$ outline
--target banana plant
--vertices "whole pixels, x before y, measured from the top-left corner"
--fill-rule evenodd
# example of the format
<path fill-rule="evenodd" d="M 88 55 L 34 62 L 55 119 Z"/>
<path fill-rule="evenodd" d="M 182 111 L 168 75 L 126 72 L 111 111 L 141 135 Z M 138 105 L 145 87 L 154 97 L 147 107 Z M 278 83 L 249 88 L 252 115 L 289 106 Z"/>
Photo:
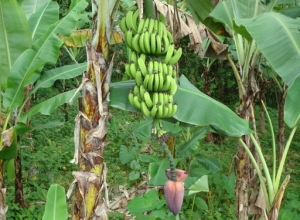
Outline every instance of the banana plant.
<path fill-rule="evenodd" d="M 258 90 L 255 80 L 255 77 L 259 63 L 259 58 L 262 54 L 274 70 L 283 80 L 287 86 L 291 86 L 299 76 L 298 68 L 300 63 L 294 61 L 299 59 L 299 47 L 295 42 L 299 42 L 299 23 L 296 19 L 289 17 L 292 11 L 282 11 L 285 15 L 273 11 L 279 8 L 275 7 L 277 1 L 272 1 L 268 4 L 263 4 L 262 2 L 254 0 L 250 1 L 239 1 L 233 0 L 221 1 L 215 5 L 200 5 L 204 1 L 187 0 L 188 5 L 195 19 L 211 26 L 213 25 L 212 19 L 219 22 L 214 26 L 216 27 L 222 24 L 227 32 L 224 37 L 231 37 L 232 46 L 233 50 L 229 50 L 230 54 L 226 54 L 228 60 L 232 67 L 239 89 L 239 97 L 241 102 L 237 113 L 243 118 L 252 122 L 254 131 L 256 131 L 255 122 L 255 118 L 253 112 L 253 96 Z M 235 166 L 237 171 L 236 194 L 236 211 L 239 219 L 248 219 L 248 215 L 257 213 L 256 206 L 249 204 L 248 197 L 248 180 L 253 177 L 251 174 L 249 156 L 245 145 L 252 150 L 256 150 L 257 140 L 257 134 L 253 136 L 245 136 L 243 141 L 246 145 L 240 144 L 238 149 Z M 297 119 L 299 112 L 295 113 L 299 108 L 295 106 L 293 111 L 285 112 L 285 117 Z M 260 208 L 262 214 L 265 210 L 263 204 Z M 257 184 L 252 192 L 259 191 Z M 217 34 L 220 28 L 215 28 Z M 287 124 L 292 123 L 285 120 Z M 299 101 L 299 97 L 294 98 Z M 273 159 L 276 160 L 276 154 Z M 272 172 L 275 173 L 275 167 Z M 267 37 L 265 33 L 268 33 Z"/>
<path fill-rule="evenodd" d="M 60 51 L 63 41 L 58 38 L 57 34 L 69 35 L 74 28 L 77 27 L 81 14 L 88 5 L 85 1 L 78 2 L 69 12 L 65 17 L 59 20 L 59 7 L 57 3 L 47 0 L 38 1 L 24 0 L 21 5 L 15 0 L 10 1 L 0 0 L 0 9 L 1 33 L 0 38 L 1 42 L 1 61 L 0 70 L 1 74 L 0 81 L 1 88 L 0 101 L 1 126 L 0 147 L 1 147 L 0 154 L 1 163 L 0 170 L 1 176 L 0 181 L 1 193 L 5 194 L 3 182 L 3 163 L 9 163 L 8 171 L 14 170 L 14 163 L 10 162 L 18 155 L 18 147 L 17 138 L 32 128 L 27 124 L 33 116 L 38 113 L 48 115 L 61 105 L 65 103 L 69 103 L 72 98 L 76 98 L 77 96 L 74 90 L 63 93 L 37 104 L 25 113 L 24 111 L 26 103 L 30 100 L 31 96 L 36 93 L 38 89 L 52 86 L 56 80 L 72 78 L 81 74 L 86 64 L 70 65 L 44 72 L 43 68 L 45 64 L 55 64 L 58 60 Z M 16 186 L 22 186 L 21 179 L 16 179 Z M 28 85 L 34 85 L 30 91 L 24 91 Z M 16 171 L 21 172 L 21 167 L 16 163 Z M 2 213 L 6 214 L 5 207 L 0 207 Z"/>

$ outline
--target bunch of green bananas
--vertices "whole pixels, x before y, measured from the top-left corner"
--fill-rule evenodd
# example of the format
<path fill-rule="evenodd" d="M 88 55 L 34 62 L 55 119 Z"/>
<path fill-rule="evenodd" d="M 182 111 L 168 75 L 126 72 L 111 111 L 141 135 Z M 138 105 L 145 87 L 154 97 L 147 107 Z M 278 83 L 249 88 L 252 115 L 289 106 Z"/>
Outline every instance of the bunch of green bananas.
<path fill-rule="evenodd" d="M 177 104 L 173 101 L 173 97 L 177 89 L 177 85 L 176 78 L 177 74 L 173 64 L 176 64 L 182 55 L 182 48 L 176 49 L 175 48 L 172 35 L 167 29 L 164 23 L 158 20 L 150 18 L 147 18 L 139 20 L 139 13 L 137 9 L 136 11 L 130 11 L 120 20 L 119 25 L 125 37 L 125 43 L 130 48 L 129 61 L 125 66 L 125 70 L 129 77 L 135 79 L 136 83 L 135 87 L 130 90 L 129 97 L 130 103 L 136 108 L 141 110 L 146 117 L 161 118 L 166 118 L 171 117 L 177 112 Z"/>

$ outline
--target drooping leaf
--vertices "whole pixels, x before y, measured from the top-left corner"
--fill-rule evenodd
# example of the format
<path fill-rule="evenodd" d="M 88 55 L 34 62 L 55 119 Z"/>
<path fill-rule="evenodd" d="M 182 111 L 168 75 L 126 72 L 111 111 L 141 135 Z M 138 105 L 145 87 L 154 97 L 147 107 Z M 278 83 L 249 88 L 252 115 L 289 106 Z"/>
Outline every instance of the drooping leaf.
<path fill-rule="evenodd" d="M 21 122 L 25 123 L 26 121 L 31 119 L 31 117 L 38 113 L 45 115 L 49 115 L 56 109 L 60 106 L 65 103 L 69 103 L 71 99 L 76 100 L 76 98 L 78 98 L 80 94 L 74 94 L 76 93 L 76 89 L 75 89 L 60 94 L 42 102 L 33 106 L 30 110 L 20 117 L 19 122 Z"/>
<path fill-rule="evenodd" d="M 176 153 L 177 155 L 177 157 L 185 157 L 191 155 L 198 147 L 199 149 L 199 140 L 203 139 L 206 135 L 209 129 L 208 127 L 204 127 L 194 134 L 194 135 L 190 140 L 186 142 L 178 148 Z"/>
<path fill-rule="evenodd" d="M 289 89 L 287 94 L 284 109 L 284 119 L 286 124 L 291 128 L 298 124 L 300 121 L 300 104 L 299 106 L 300 100 L 300 75 L 293 83 Z"/>
<path fill-rule="evenodd" d="M 31 44 L 31 37 L 29 27 L 24 13 L 22 9 L 16 0 L 10 0 L 8 1 L 0 1 L 0 43 L 0 87 L 6 90 L 7 78 L 9 73 L 12 66 L 15 61 L 26 49 L 30 48 Z"/>
<path fill-rule="evenodd" d="M 158 205 L 156 204 L 158 201 L 158 192 L 155 190 L 151 190 L 144 195 L 145 196 L 140 196 L 136 197 L 129 202 L 127 208 L 130 212 L 131 214 L 140 213 L 153 210 Z"/>
<path fill-rule="evenodd" d="M 56 80 L 63 79 L 70 79 L 75 77 L 81 75 L 86 68 L 87 64 L 86 63 L 82 63 L 80 64 L 66 65 L 58 68 L 47 71 L 42 75 L 35 85 L 34 91 L 35 91 L 39 88 L 47 88 L 52 86 Z"/>
<path fill-rule="evenodd" d="M 269 13 L 264 13 L 259 16 L 255 18 L 245 19 L 240 19 L 236 20 L 236 24 L 245 26 L 247 30 L 251 35 L 256 42 L 258 47 L 261 51 L 269 63 L 275 71 L 283 80 L 288 86 L 291 86 L 295 79 L 300 76 L 300 43 L 300 24 L 299 19 L 294 19 L 281 14 L 272 12 L 267 12 Z M 268 33 L 268 38 L 267 36 L 263 33 Z"/>
<path fill-rule="evenodd" d="M 209 176 L 205 175 L 203 176 L 199 179 L 198 180 L 196 183 L 189 187 L 189 190 L 188 195 L 190 195 L 200 192 L 208 192 L 209 190 L 208 181 L 208 177 Z"/>
<path fill-rule="evenodd" d="M 212 125 L 226 132 L 227 135 L 234 136 L 239 136 L 251 133 L 248 122 L 240 118 L 231 110 L 226 106 L 206 95 L 200 91 L 188 81 L 186 77 L 183 74 L 179 79 L 180 86 L 179 86 L 174 98 L 178 105 L 178 110 L 173 117 L 179 121 L 184 122 L 189 124 L 203 126 Z M 136 112 L 137 110 L 128 102 L 128 96 L 130 89 L 134 87 L 134 81 L 130 80 L 111 84 L 110 102 L 110 106 L 118 108 L 123 110 Z"/>
<path fill-rule="evenodd" d="M 52 184 L 49 189 L 47 194 L 47 198 L 45 206 L 45 212 L 44 210 L 43 220 L 64 220 L 68 219 L 68 210 L 66 200 L 65 188 L 57 184 Z"/>
<path fill-rule="evenodd" d="M 226 131 L 226 134 L 232 136 L 239 136 L 251 133 L 248 122 L 238 117 L 233 111 L 223 104 L 213 99 L 200 91 L 191 84 L 183 74 L 179 79 L 179 83 L 180 85 L 174 97 L 178 105 L 178 109 L 174 117 L 176 119 L 179 121 L 194 125 L 204 126 L 211 125 L 219 127 L 221 130 Z"/>

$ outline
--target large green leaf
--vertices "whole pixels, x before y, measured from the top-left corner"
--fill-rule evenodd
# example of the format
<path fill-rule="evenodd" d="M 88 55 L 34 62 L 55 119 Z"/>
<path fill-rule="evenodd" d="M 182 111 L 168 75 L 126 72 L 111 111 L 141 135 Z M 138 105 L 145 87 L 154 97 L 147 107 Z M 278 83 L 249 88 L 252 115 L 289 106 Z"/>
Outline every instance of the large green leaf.
<path fill-rule="evenodd" d="M 24 0 L 21 5 L 25 13 L 27 18 L 28 18 L 39 9 L 44 5 L 49 2 L 51 1 L 49 0 Z"/>
<path fill-rule="evenodd" d="M 7 78 L 10 70 L 12 66 L 15 61 L 20 55 L 22 53 L 31 46 L 31 39 L 29 27 L 24 13 L 22 9 L 18 3 L 14 0 L 0 0 L 0 62 L 0 87 L 4 89 L 6 88 Z"/>
<path fill-rule="evenodd" d="M 68 218 L 68 210 L 67 206 L 65 190 L 64 187 L 57 184 L 52 184 L 49 189 L 47 195 L 47 201 L 46 201 L 44 214 L 42 219 L 45 220 L 67 220 Z"/>
<path fill-rule="evenodd" d="M 258 47 L 276 72 L 283 80 L 287 85 L 291 86 L 293 82 L 296 78 L 300 76 L 300 43 L 300 24 L 299 19 L 294 19 L 281 14 L 272 12 L 267 12 L 269 13 L 264 13 L 259 16 L 255 18 L 247 19 L 240 19 L 236 20 L 236 24 L 245 26 L 247 30 L 256 42 Z"/>
<path fill-rule="evenodd" d="M 251 133 L 248 122 L 238 117 L 233 111 L 223 104 L 213 99 L 200 91 L 191 84 L 183 74 L 179 79 L 179 83 L 180 85 L 174 97 L 178 105 L 178 109 L 174 117 L 174 118 L 178 120 L 189 124 L 196 125 L 204 126 L 211 125 L 217 127 L 222 130 L 226 132 L 227 135 L 234 136 L 240 136 Z"/>
<path fill-rule="evenodd" d="M 63 42 L 58 38 L 57 34 L 61 34 L 66 35 L 72 31 L 72 29 L 76 24 L 78 17 L 76 15 L 78 11 L 83 11 L 87 5 L 86 1 L 80 1 L 66 16 L 59 21 L 49 27 L 48 31 L 44 35 L 34 42 L 32 49 L 25 51 L 18 59 L 14 64 L 9 75 L 8 80 L 6 93 L 4 95 L 3 104 L 5 108 L 10 110 L 20 106 L 24 99 L 24 87 L 35 82 L 40 76 L 40 72 L 45 63 L 50 63 L 54 64 L 58 57 L 59 53 L 59 49 Z"/>
<path fill-rule="evenodd" d="M 238 117 L 231 109 L 219 102 L 206 95 L 200 91 L 188 81 L 186 77 L 182 75 L 179 80 L 180 85 L 174 97 L 178 105 L 178 109 L 174 117 L 179 121 L 194 125 L 206 126 L 211 124 L 214 128 L 224 131 L 226 135 L 235 136 L 239 136 L 251 133 L 248 122 Z M 134 81 L 124 81 L 126 82 L 111 83 L 110 106 L 129 111 L 138 111 L 132 107 L 128 100 L 128 95 L 129 91 L 134 85 Z"/>
<path fill-rule="evenodd" d="M 54 69 L 46 71 L 40 78 L 36 83 L 35 86 L 34 91 L 35 91 L 40 88 L 46 88 L 51 87 L 56 80 L 65 79 L 70 79 L 82 74 L 86 68 L 87 64 L 85 63 L 81 63 L 83 64 L 79 64 L 67 65 Z"/>
<path fill-rule="evenodd" d="M 59 20 L 59 5 L 55 2 L 50 1 L 44 5 L 37 10 L 36 12 L 31 15 L 28 21 L 32 36 L 33 41 L 34 41 L 40 37 L 48 31 L 49 27 L 50 26 Z"/>
<path fill-rule="evenodd" d="M 291 128 L 295 126 L 300 120 L 300 104 L 299 106 L 300 100 L 300 77 L 298 77 L 293 83 L 289 89 L 287 94 L 284 109 L 284 119 L 287 125 Z"/>
<path fill-rule="evenodd" d="M 77 89 L 75 89 L 60 94 L 51 98 L 50 98 L 45 101 L 35 105 L 30 110 L 20 117 L 19 122 L 21 122 L 25 123 L 26 121 L 31 119 L 31 117 L 38 113 L 40 113 L 44 115 L 49 115 L 60 106 L 65 103 L 69 103 L 71 99 L 76 100 L 76 98 L 81 94 L 75 94 L 76 90 Z"/>

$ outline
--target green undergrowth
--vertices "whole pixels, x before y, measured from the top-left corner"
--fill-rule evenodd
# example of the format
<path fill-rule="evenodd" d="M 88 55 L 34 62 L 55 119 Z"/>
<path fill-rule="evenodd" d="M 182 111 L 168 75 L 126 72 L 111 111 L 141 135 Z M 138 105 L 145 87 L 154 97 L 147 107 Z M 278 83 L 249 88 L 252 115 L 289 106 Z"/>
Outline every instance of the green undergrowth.
<path fill-rule="evenodd" d="M 51 183 L 57 183 L 65 187 L 67 192 L 69 185 L 73 181 L 72 172 L 78 167 L 69 161 L 73 159 L 74 151 L 73 133 L 74 127 L 74 119 L 77 113 L 77 105 L 63 106 L 50 116 L 37 116 L 32 120 L 32 125 L 42 125 L 50 121 L 55 125 L 60 125 L 52 128 L 31 131 L 32 138 L 23 138 L 21 148 L 24 191 L 24 196 L 29 208 L 23 209 L 14 203 L 14 185 L 13 180 L 6 181 L 7 191 L 8 219 L 41 219 L 43 214 L 46 193 Z M 142 118 L 140 114 L 121 111 L 116 109 L 112 109 L 112 118 L 109 122 L 107 140 L 109 144 L 106 147 L 104 158 L 108 169 L 107 181 L 110 189 L 116 189 L 120 184 L 128 189 L 139 184 L 143 179 L 144 174 L 148 172 L 148 163 L 140 160 L 138 154 L 140 150 L 156 155 L 163 159 L 163 153 L 153 140 L 141 137 L 134 130 Z M 217 159 L 221 165 L 221 171 L 208 175 L 210 192 L 200 192 L 197 196 L 186 197 L 180 215 L 182 219 L 235 219 L 234 192 L 235 180 L 233 162 L 237 147 L 237 142 L 236 138 L 223 137 L 215 136 L 217 143 L 208 142 L 204 140 L 199 141 L 199 150 L 203 156 Z M 279 219 L 296 219 L 300 217 L 299 207 L 300 203 L 300 173 L 299 169 L 300 163 L 300 156 L 299 152 L 300 146 L 300 136 L 298 131 L 292 144 L 288 156 L 285 174 L 291 174 L 291 179 L 284 196 Z M 259 134 L 261 144 L 266 158 L 271 159 L 271 135 L 267 125 L 265 135 Z M 123 219 L 124 217 L 120 212 L 110 213 L 110 219 Z M 120 149 L 127 149 L 129 153 L 128 159 L 120 157 Z M 270 108 L 270 113 L 276 129 L 276 111 Z M 179 144 L 183 142 L 182 136 L 178 135 L 175 142 Z M 113 190 L 115 193 L 110 194 L 111 198 L 118 195 L 117 190 Z M 286 129 L 286 138 L 290 130 Z M 71 201 L 68 201 L 71 208 Z"/>

